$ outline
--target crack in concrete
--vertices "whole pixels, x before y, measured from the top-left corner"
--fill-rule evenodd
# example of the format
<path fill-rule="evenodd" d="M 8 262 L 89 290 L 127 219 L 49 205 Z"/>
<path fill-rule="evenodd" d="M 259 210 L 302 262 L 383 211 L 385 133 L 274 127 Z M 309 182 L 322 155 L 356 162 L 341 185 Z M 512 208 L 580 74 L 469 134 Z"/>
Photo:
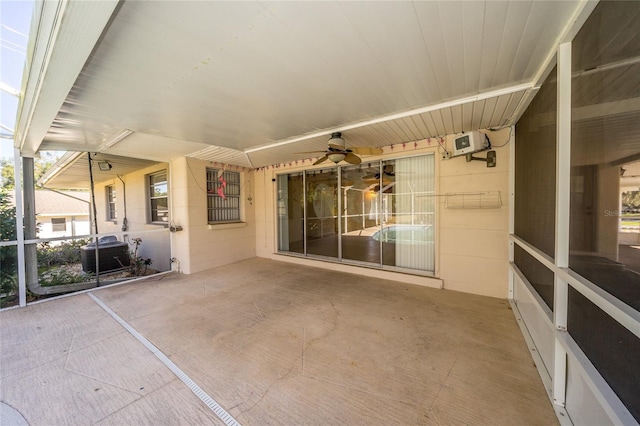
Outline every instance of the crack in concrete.
<path fill-rule="evenodd" d="M 429 409 L 431 411 L 435 405 L 438 399 L 440 394 L 445 387 L 445 384 L 447 380 L 450 376 L 454 367 L 457 362 L 459 358 L 456 356 L 446 376 L 443 380 L 433 401 Z"/>

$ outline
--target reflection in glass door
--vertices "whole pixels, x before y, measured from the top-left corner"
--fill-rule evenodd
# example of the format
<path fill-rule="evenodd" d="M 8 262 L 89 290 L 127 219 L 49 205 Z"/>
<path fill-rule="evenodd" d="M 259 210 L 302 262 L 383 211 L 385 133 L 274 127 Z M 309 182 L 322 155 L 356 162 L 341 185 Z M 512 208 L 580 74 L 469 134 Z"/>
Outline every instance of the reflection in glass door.
<path fill-rule="evenodd" d="M 342 234 L 341 238 L 343 259 L 377 264 L 381 265 L 380 242 L 373 237 L 380 228 L 379 201 L 378 192 L 380 188 L 380 161 L 364 164 L 341 167 L 342 175 L 341 179 L 342 189 L 341 193 L 342 201 Z"/>
<path fill-rule="evenodd" d="M 293 173 L 291 174 L 278 176 L 278 184 L 277 207 L 279 234 L 278 237 L 278 250 L 282 251 L 298 253 L 304 253 L 304 177 L 302 173 Z"/>
<path fill-rule="evenodd" d="M 306 172 L 306 244 L 307 254 L 331 257 L 338 257 L 338 181 L 337 168 L 315 170 Z"/>

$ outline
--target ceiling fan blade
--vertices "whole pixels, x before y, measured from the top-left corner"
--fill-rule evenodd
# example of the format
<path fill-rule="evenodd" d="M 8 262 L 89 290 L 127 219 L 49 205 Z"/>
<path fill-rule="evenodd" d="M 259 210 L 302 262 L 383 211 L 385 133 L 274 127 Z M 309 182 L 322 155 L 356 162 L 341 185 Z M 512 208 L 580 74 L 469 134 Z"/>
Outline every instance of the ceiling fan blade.
<path fill-rule="evenodd" d="M 320 153 L 324 153 L 327 151 L 307 151 L 305 152 L 294 152 L 291 154 L 303 154 Z"/>
<path fill-rule="evenodd" d="M 364 155 L 378 155 L 383 153 L 383 149 L 376 147 L 350 147 L 348 149 L 357 154 Z"/>
<path fill-rule="evenodd" d="M 360 164 L 362 160 L 357 156 L 350 152 L 348 152 L 343 160 L 351 164 Z"/>
<path fill-rule="evenodd" d="M 322 157 L 312 164 L 315 165 L 319 164 L 321 163 L 327 160 L 328 160 L 328 155 L 327 157 L 326 155 Z"/>

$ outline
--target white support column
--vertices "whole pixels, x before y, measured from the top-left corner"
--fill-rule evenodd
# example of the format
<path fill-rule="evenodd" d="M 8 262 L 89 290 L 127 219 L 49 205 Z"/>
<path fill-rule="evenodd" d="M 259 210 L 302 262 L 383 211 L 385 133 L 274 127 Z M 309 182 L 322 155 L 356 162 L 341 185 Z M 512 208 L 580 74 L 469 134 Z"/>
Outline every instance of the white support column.
<path fill-rule="evenodd" d="M 515 229 L 515 159 L 516 157 L 515 152 L 516 148 L 515 137 L 515 124 L 511 128 L 509 144 L 510 144 L 509 155 L 509 226 L 508 230 L 510 235 L 514 235 Z M 514 299 L 514 273 L 512 268 L 509 268 L 508 297 L 509 301 Z M 508 255 L 509 262 L 514 262 L 514 253 L 515 245 L 511 238 L 509 240 Z"/>
<path fill-rule="evenodd" d="M 569 221 L 571 149 L 571 43 L 561 44 L 558 52 L 557 124 L 556 173 L 556 225 L 555 258 L 557 267 L 568 267 L 569 255 Z"/>
<path fill-rule="evenodd" d="M 557 126 L 556 149 L 556 185 L 555 250 L 555 265 L 560 268 L 568 267 L 569 257 L 570 179 L 571 156 L 570 158 L 571 137 L 571 42 L 560 45 L 558 51 L 557 84 Z M 556 337 L 554 345 L 553 390 L 553 400 L 556 405 L 565 407 L 567 363 L 565 350 Z M 554 327 L 564 333 L 567 329 L 568 283 L 556 273 L 554 280 Z"/>
<path fill-rule="evenodd" d="M 338 203 L 338 208 L 336 216 L 336 219 L 338 227 L 338 259 L 342 262 L 342 231 L 342 223 L 341 219 L 343 206 L 341 194 L 342 192 L 342 174 L 341 167 L 337 166 L 336 168 L 337 174 L 337 192 L 336 196 Z"/>
<path fill-rule="evenodd" d="M 34 158 L 22 156 L 22 184 L 23 206 L 23 214 L 24 236 L 26 242 L 37 238 L 36 208 L 35 203 Z M 38 284 L 37 247 L 36 243 L 26 243 L 24 247 L 25 258 L 24 259 L 26 285 L 28 289 Z"/>
<path fill-rule="evenodd" d="M 26 307 L 26 277 L 24 235 L 23 231 L 24 226 L 22 192 L 22 170 L 21 153 L 19 149 L 14 148 L 14 180 L 15 184 L 14 189 L 16 209 L 16 229 L 17 245 L 18 273 L 18 284 L 19 306 Z"/>

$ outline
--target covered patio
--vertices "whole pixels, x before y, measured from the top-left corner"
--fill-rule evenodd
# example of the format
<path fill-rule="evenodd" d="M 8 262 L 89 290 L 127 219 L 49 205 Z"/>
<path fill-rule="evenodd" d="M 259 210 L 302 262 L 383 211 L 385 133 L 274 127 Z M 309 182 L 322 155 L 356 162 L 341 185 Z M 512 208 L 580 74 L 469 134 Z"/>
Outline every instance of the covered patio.
<path fill-rule="evenodd" d="M 2 339 L 0 406 L 33 424 L 191 424 L 221 422 L 228 424 L 490 424 L 637 425 L 640 420 L 640 277 L 636 271 L 640 232 L 633 229 L 640 200 L 640 2 L 579 0 L 563 1 L 253 2 L 100 1 L 48 0 L 34 8 L 14 137 L 15 219 L 0 248 L 12 261 L 2 263 L 3 295 L 22 308 L 0 312 Z M 57 190 L 89 190 L 92 202 L 92 240 L 113 236 L 119 247 L 135 247 L 128 257 L 164 273 L 151 281 L 99 287 L 54 301 L 30 303 L 41 277 L 37 230 L 34 186 Z M 68 151 L 36 182 L 35 158 L 45 151 Z M 115 253 L 102 262 L 96 242 L 96 265 L 127 255 Z"/>
<path fill-rule="evenodd" d="M 507 300 L 430 288 L 260 258 L 254 258 L 189 275 L 173 273 L 138 282 L 117 285 L 1 312 L 1 399 L 32 424 L 222 424 L 220 413 L 227 424 L 468 424 L 554 424 L 558 421 Z"/>

